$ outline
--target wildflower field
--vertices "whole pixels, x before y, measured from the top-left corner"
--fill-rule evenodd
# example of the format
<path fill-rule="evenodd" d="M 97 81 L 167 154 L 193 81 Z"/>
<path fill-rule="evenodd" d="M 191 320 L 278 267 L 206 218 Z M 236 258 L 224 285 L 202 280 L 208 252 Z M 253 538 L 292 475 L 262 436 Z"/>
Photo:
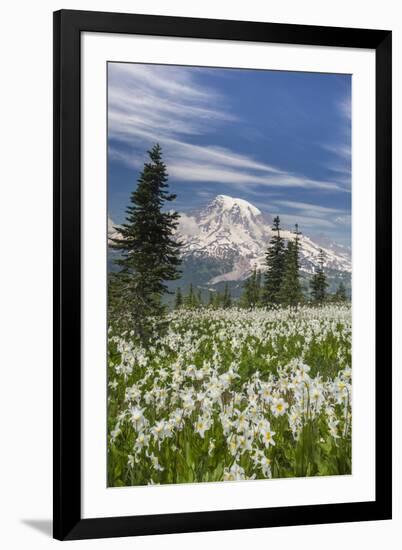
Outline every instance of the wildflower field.
<path fill-rule="evenodd" d="M 349 305 L 325 305 L 321 307 L 303 307 L 296 309 L 182 309 L 168 314 L 167 328 L 163 336 L 156 336 L 144 347 L 128 332 L 119 335 L 112 325 L 109 330 L 108 361 L 108 486 L 178 483 L 346 474 L 351 474 L 351 310 Z"/>

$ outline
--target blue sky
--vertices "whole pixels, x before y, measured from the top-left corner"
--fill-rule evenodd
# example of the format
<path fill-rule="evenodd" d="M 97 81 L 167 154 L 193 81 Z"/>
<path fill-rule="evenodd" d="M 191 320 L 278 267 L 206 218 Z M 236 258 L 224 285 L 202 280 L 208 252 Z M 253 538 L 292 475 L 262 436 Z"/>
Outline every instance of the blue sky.
<path fill-rule="evenodd" d="M 115 223 L 123 222 L 125 209 L 146 157 L 146 152 L 156 141 L 161 144 L 168 169 L 170 189 L 178 195 L 174 208 L 184 212 L 205 205 L 219 193 L 246 199 L 266 213 L 280 216 L 284 227 L 291 227 L 296 221 L 307 236 L 322 233 L 343 244 L 350 244 L 351 202 L 351 79 L 350 75 L 191 67 L 118 63 L 108 63 L 108 196 L 109 214 Z"/>

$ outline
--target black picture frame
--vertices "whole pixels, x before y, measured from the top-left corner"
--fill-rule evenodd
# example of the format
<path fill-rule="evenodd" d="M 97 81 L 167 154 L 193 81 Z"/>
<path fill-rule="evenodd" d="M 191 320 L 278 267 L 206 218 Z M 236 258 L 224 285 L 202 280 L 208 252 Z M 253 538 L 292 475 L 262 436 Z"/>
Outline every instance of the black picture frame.
<path fill-rule="evenodd" d="M 392 511 L 391 416 L 391 242 L 391 165 L 392 161 L 391 76 L 392 35 L 390 31 L 252 22 L 62 10 L 54 13 L 54 526 L 53 537 L 63 540 L 219 530 L 390 519 Z M 133 34 L 306 45 L 373 49 L 376 57 L 376 321 L 376 436 L 375 453 L 376 467 L 375 500 L 366 502 L 168 514 L 82 519 L 81 512 L 81 222 L 81 186 L 80 182 L 81 160 L 81 54 L 80 41 L 82 32 Z"/>

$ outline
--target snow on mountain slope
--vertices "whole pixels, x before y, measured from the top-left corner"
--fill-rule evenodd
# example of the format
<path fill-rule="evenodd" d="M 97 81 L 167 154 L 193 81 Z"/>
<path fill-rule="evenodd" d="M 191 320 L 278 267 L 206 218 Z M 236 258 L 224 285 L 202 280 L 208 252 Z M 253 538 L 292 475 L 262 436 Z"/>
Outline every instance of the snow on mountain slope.
<path fill-rule="evenodd" d="M 262 248 L 268 244 L 270 237 L 270 231 L 264 222 L 262 214 L 258 209 L 246 201 L 229 197 L 219 194 L 213 201 L 193 217 L 187 215 L 184 226 L 180 221 L 179 231 L 181 239 L 185 244 L 184 253 L 199 256 L 209 256 L 226 259 L 236 256 L 255 256 L 259 254 Z M 191 233 L 186 233 L 186 229 L 193 220 Z"/>
<path fill-rule="evenodd" d="M 224 281 L 234 281 L 243 280 L 248 277 L 254 268 L 264 270 L 265 254 L 268 245 L 273 233 L 267 217 L 257 208 L 243 199 L 238 199 L 223 195 L 219 195 L 204 208 L 192 215 L 182 214 L 178 230 L 178 236 L 184 245 L 183 256 L 192 256 L 198 258 L 212 258 L 220 260 L 230 261 L 231 270 L 209 280 L 212 284 Z M 313 272 L 316 266 L 320 247 L 324 250 L 326 256 L 325 268 L 340 271 L 351 272 L 351 262 L 349 250 L 330 243 L 326 246 L 320 245 L 307 236 L 300 235 L 300 246 L 301 268 L 307 272 Z M 294 239 L 295 235 L 290 231 L 282 229 L 281 234 L 285 240 Z"/>
<path fill-rule="evenodd" d="M 108 242 L 111 243 L 110 239 L 119 239 L 120 234 L 119 233 L 115 228 L 119 226 L 116 226 L 110 217 L 109 215 L 108 218 L 107 222 L 108 222 L 107 228 Z"/>

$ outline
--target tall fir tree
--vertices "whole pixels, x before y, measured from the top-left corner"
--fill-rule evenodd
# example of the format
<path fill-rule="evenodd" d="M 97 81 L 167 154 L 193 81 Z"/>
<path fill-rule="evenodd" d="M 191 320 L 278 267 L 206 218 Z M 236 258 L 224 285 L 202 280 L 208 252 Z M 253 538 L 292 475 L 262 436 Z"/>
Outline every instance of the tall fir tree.
<path fill-rule="evenodd" d="M 336 291 L 335 296 L 335 300 L 338 302 L 344 302 L 347 300 L 346 289 L 344 284 L 341 280 Z"/>
<path fill-rule="evenodd" d="M 256 274 L 255 285 L 255 305 L 259 304 L 261 300 L 262 282 L 262 275 L 260 270 L 257 270 Z"/>
<path fill-rule="evenodd" d="M 182 294 L 181 289 L 179 286 L 176 290 L 175 299 L 175 309 L 180 309 L 183 305 L 183 298 Z"/>
<path fill-rule="evenodd" d="M 185 299 L 185 306 L 191 309 L 195 307 L 196 303 L 196 299 L 192 283 L 190 283 L 189 290 L 187 295 Z"/>
<path fill-rule="evenodd" d="M 297 224 L 296 223 L 294 234 L 295 236 L 294 241 L 289 240 L 284 255 L 284 271 L 278 298 L 280 303 L 284 305 L 296 307 L 302 300 L 302 293 L 300 281 L 300 276 L 299 272 L 300 268 L 300 247 L 299 238 L 300 232 Z"/>
<path fill-rule="evenodd" d="M 198 290 L 197 295 L 197 307 L 201 307 L 203 306 L 203 302 L 201 290 Z"/>
<path fill-rule="evenodd" d="M 326 276 L 324 271 L 325 255 L 324 251 L 320 248 L 318 259 L 318 266 L 310 282 L 311 292 L 312 298 L 315 303 L 321 303 L 325 301 L 327 293 L 327 289 L 328 285 Z"/>
<path fill-rule="evenodd" d="M 241 303 L 243 307 L 252 308 L 256 307 L 259 304 L 261 296 L 261 272 L 255 268 L 253 271 L 251 276 L 247 279 L 245 281 L 243 285 L 243 293 L 241 299 Z"/>
<path fill-rule="evenodd" d="M 216 291 L 214 298 L 214 307 L 216 308 L 220 308 L 223 304 L 223 295 L 220 291 Z"/>
<path fill-rule="evenodd" d="M 162 158 L 161 148 L 157 143 L 148 153 L 149 159 L 139 177 L 136 189 L 131 193 L 129 205 L 126 210 L 126 222 L 115 228 L 118 233 L 117 237 L 112 239 L 112 247 L 119 252 L 119 257 L 115 262 L 120 270 L 111 278 L 111 296 L 119 296 L 118 314 L 127 314 L 140 337 L 147 332 L 146 318 L 163 314 L 164 309 L 161 300 L 163 294 L 168 292 L 167 282 L 180 278 L 180 251 L 181 243 L 173 237 L 178 224 L 179 213 L 172 211 L 164 211 L 164 207 L 177 197 L 168 190 L 168 174 Z"/>
<path fill-rule="evenodd" d="M 299 226 L 296 222 L 294 233 L 295 237 L 294 241 L 295 245 L 295 254 L 296 266 L 299 271 L 300 269 L 300 235 L 302 234 L 300 230 L 299 231 Z"/>
<path fill-rule="evenodd" d="M 232 300 L 231 295 L 229 288 L 228 283 L 225 283 L 224 292 L 222 300 L 222 304 L 223 308 L 230 308 L 232 304 Z"/>
<path fill-rule="evenodd" d="M 273 221 L 272 229 L 274 233 L 270 241 L 266 254 L 266 269 L 263 294 L 263 300 L 266 305 L 274 305 L 280 303 L 279 295 L 282 282 L 284 267 L 284 252 L 285 248 L 284 241 L 280 234 L 280 220 L 279 216 L 276 216 Z"/>
<path fill-rule="evenodd" d="M 240 301 L 242 306 L 247 308 L 251 307 L 251 277 L 247 277 L 249 278 L 245 280 L 243 284 L 243 292 L 241 296 L 241 300 Z"/>
<path fill-rule="evenodd" d="M 251 277 L 245 279 L 243 285 L 243 290 L 241 298 L 241 305 L 246 308 L 252 307 L 251 306 Z"/>

